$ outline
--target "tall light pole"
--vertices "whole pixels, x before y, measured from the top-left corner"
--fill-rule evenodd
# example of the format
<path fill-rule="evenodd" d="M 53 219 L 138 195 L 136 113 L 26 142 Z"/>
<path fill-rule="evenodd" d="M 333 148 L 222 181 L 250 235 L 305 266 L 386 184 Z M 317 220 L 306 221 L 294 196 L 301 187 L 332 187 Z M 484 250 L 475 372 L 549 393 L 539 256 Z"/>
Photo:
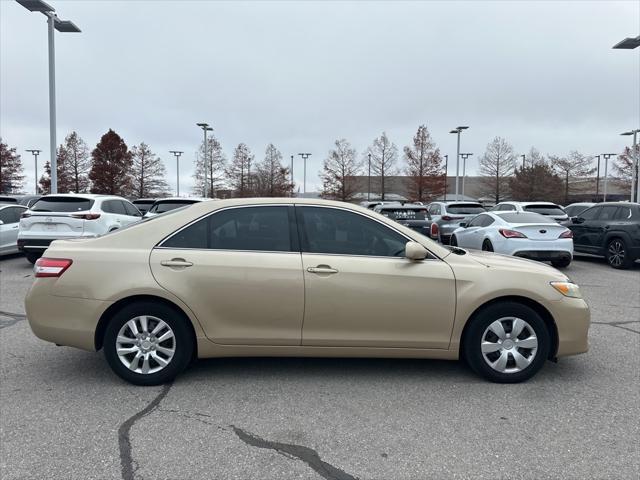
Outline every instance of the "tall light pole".
<path fill-rule="evenodd" d="M 34 157 L 34 161 L 35 189 L 35 195 L 39 194 L 38 193 L 38 174 L 37 176 L 38 170 L 38 156 L 41 152 L 41 150 L 37 149 L 26 149 L 25 151 L 32 153 Z"/>
<path fill-rule="evenodd" d="M 294 195 L 294 155 L 291 155 L 291 187 L 292 185 L 291 193 L 291 197 L 295 196 Z"/>
<path fill-rule="evenodd" d="M 41 0 L 15 0 L 21 5 L 30 11 L 43 13 L 47 17 L 48 29 L 48 53 L 49 75 L 49 103 L 50 137 L 50 155 L 51 177 L 51 194 L 57 193 L 57 166 L 56 143 L 56 111 L 55 88 L 55 58 L 54 29 L 60 32 L 69 33 L 77 33 L 82 31 L 72 22 L 60 20 L 57 16 L 53 7 Z"/>
<path fill-rule="evenodd" d="M 445 159 L 444 181 L 444 194 L 443 201 L 447 201 L 447 193 L 448 173 L 448 154 L 444 155 Z"/>
<path fill-rule="evenodd" d="M 460 156 L 461 156 L 463 160 L 463 164 L 462 185 L 462 195 L 464 198 L 465 194 L 465 187 L 466 167 L 466 162 L 467 158 L 473 155 L 473 153 L 461 153 Z"/>
<path fill-rule="evenodd" d="M 615 153 L 604 153 L 606 154 L 601 154 L 605 161 L 604 182 L 604 187 L 603 202 L 606 202 L 607 198 L 608 173 L 608 161 L 610 157 L 618 155 Z"/>
<path fill-rule="evenodd" d="M 303 191 L 306 197 L 306 169 L 307 159 L 313 154 L 309 153 L 299 153 L 298 155 L 302 157 L 304 161 L 303 186 Z"/>
<path fill-rule="evenodd" d="M 598 202 L 599 194 L 600 173 L 600 166 L 601 156 L 599 155 L 594 155 L 597 159 L 597 169 L 596 188 L 596 202 Z"/>
<path fill-rule="evenodd" d="M 370 201 L 371 185 L 371 153 L 368 153 L 368 186 L 367 197 L 367 201 Z"/>
<path fill-rule="evenodd" d="M 521 155 L 522 159 L 522 166 L 523 170 L 525 168 L 525 164 L 526 158 L 525 154 L 523 154 Z"/>
<path fill-rule="evenodd" d="M 208 194 L 207 173 L 208 168 L 207 145 L 207 132 L 214 130 L 208 123 L 200 122 L 195 124 L 201 128 L 202 128 L 204 135 L 204 142 L 203 146 L 204 154 L 203 164 L 204 170 L 204 192 L 203 197 L 207 198 Z"/>
<path fill-rule="evenodd" d="M 631 190 L 630 201 L 640 203 L 640 189 L 636 187 L 640 187 L 640 177 L 638 177 L 639 168 L 639 162 L 637 148 L 637 135 L 640 131 L 640 129 L 636 129 L 630 131 L 621 133 L 621 135 L 626 136 L 633 136 L 633 145 L 631 151 L 632 159 L 632 173 Z M 639 191 L 636 193 L 636 188 Z"/>
<path fill-rule="evenodd" d="M 179 160 L 180 156 L 185 152 L 181 151 L 171 151 L 168 153 L 172 153 L 175 156 L 176 160 L 176 196 L 180 197 L 179 196 L 180 194 L 179 185 Z"/>
<path fill-rule="evenodd" d="M 457 134 L 457 145 L 456 166 L 456 170 L 455 191 L 455 199 L 459 201 L 459 181 L 460 159 L 460 135 L 462 131 L 469 128 L 468 126 L 459 126 L 449 132 L 449 133 L 453 134 Z"/>

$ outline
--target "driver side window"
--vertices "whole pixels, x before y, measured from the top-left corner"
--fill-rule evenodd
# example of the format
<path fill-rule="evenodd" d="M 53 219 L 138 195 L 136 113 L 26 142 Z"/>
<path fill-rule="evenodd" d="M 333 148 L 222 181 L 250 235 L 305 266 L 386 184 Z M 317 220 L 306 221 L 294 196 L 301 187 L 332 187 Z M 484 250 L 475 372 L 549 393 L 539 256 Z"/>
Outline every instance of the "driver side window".
<path fill-rule="evenodd" d="M 334 208 L 316 207 L 296 207 L 299 225 L 302 236 L 302 251 L 309 253 L 394 257 L 403 257 L 407 238 L 391 229 L 374 220 L 369 219 L 362 215 Z"/>

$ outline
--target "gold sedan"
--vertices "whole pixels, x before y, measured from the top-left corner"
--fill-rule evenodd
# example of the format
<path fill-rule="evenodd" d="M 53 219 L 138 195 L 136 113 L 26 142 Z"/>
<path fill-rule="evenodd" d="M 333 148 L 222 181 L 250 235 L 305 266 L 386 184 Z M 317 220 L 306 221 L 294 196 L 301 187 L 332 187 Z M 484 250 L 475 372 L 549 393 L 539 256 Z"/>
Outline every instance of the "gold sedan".
<path fill-rule="evenodd" d="M 372 211 L 344 203 L 296 198 L 292 199 L 243 199 L 203 202 L 150 219 L 98 238 L 54 242 L 35 266 L 36 278 L 26 298 L 26 312 L 33 332 L 43 340 L 92 351 L 103 349 L 109 365 L 122 379 L 144 386 L 170 381 L 196 358 L 242 356 L 372 357 L 464 359 L 475 372 L 494 382 L 520 382 L 533 376 L 547 360 L 588 351 L 589 310 L 577 286 L 562 273 L 549 266 L 522 259 L 440 246 L 422 235 Z"/>

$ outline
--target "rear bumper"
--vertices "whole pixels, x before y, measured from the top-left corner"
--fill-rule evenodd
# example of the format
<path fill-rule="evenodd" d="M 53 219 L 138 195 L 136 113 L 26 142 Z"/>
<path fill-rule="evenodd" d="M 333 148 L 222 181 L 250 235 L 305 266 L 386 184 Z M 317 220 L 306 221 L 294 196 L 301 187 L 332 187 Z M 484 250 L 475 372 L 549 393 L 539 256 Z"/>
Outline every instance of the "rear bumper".
<path fill-rule="evenodd" d="M 565 260 L 572 260 L 572 253 L 568 251 L 556 250 L 555 251 L 551 250 L 547 251 L 543 250 L 525 250 L 523 251 L 518 251 L 513 254 L 513 256 L 525 258 L 533 260 L 542 261 Z"/>
<path fill-rule="evenodd" d="M 47 249 L 54 240 L 55 239 L 18 239 L 17 244 L 18 250 L 22 252 L 41 252 Z"/>

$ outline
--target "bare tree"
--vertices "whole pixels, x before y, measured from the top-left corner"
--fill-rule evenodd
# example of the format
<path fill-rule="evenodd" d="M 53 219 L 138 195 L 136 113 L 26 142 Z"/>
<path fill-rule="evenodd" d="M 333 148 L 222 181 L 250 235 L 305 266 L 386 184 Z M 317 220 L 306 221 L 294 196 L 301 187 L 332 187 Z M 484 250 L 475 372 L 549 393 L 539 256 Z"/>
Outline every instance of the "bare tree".
<path fill-rule="evenodd" d="M 251 185 L 256 182 L 250 182 L 251 166 L 253 162 L 254 156 L 248 146 L 241 142 L 235 149 L 230 163 L 226 170 L 226 179 L 232 189 L 235 191 L 235 195 L 239 197 L 247 197 L 253 195 Z"/>
<path fill-rule="evenodd" d="M 24 182 L 23 167 L 20 155 L 16 153 L 16 147 L 9 148 L 9 146 L 0 139 L 0 193 L 6 194 L 17 193 L 22 189 Z"/>
<path fill-rule="evenodd" d="M 428 201 L 443 192 L 445 179 L 442 164 L 442 158 L 439 150 L 435 145 L 427 128 L 425 125 L 420 125 L 413 139 L 413 145 L 404 147 L 404 156 L 407 163 L 406 171 L 409 182 L 409 192 L 413 200 L 420 201 Z"/>
<path fill-rule="evenodd" d="M 319 175 L 323 183 L 323 187 L 321 195 L 324 198 L 339 200 L 347 202 L 353 200 L 357 190 L 357 186 L 355 177 L 361 173 L 361 168 L 362 162 L 356 159 L 356 151 L 345 138 L 334 141 L 335 148 L 330 149 L 327 157 L 323 163 L 323 168 Z"/>
<path fill-rule="evenodd" d="M 91 163 L 88 145 L 84 141 L 74 130 L 65 137 L 64 148 L 66 151 L 65 166 L 63 174 L 67 179 L 69 186 L 69 190 L 78 193 L 83 193 L 88 191 L 90 185 L 89 176 L 89 172 L 91 168 Z"/>
<path fill-rule="evenodd" d="M 69 151 L 65 143 L 59 146 L 56 151 L 57 159 L 56 163 L 58 183 L 57 184 L 57 193 L 67 193 L 74 191 L 73 186 L 72 177 L 69 173 Z M 49 161 L 46 161 L 44 165 L 44 171 L 39 180 L 40 189 L 43 194 L 51 194 L 51 166 Z"/>
<path fill-rule="evenodd" d="M 289 168 L 282 166 L 282 154 L 271 142 L 266 148 L 264 161 L 257 165 L 256 178 L 256 182 L 255 186 L 257 195 L 269 197 L 286 196 L 290 196 L 293 186 L 288 180 L 289 176 Z"/>
<path fill-rule="evenodd" d="M 103 135 L 91 154 L 93 160 L 89 177 L 92 182 L 91 193 L 117 195 L 126 195 L 132 190 L 131 183 L 131 179 L 132 155 L 123 139 L 114 130 L 110 129 L 107 133 Z"/>
<path fill-rule="evenodd" d="M 479 158 L 479 172 L 484 177 L 483 182 L 485 186 L 487 193 L 491 195 L 497 204 L 504 199 L 509 190 L 509 177 L 513 175 L 516 167 L 515 155 L 512 147 L 504 138 L 496 137 L 487 145 L 485 153 Z"/>
<path fill-rule="evenodd" d="M 617 177 L 617 183 L 623 188 L 630 189 L 634 172 L 634 152 L 636 159 L 640 160 L 640 144 L 635 145 L 635 153 L 631 147 L 626 147 L 623 153 L 617 157 L 614 166 L 614 170 Z"/>
<path fill-rule="evenodd" d="M 131 172 L 133 189 L 132 194 L 138 198 L 149 197 L 159 197 L 166 196 L 169 191 L 169 187 L 166 181 L 166 169 L 162 160 L 153 153 L 148 145 L 143 142 L 139 145 L 132 148 L 133 163 Z"/>
<path fill-rule="evenodd" d="M 563 180 L 564 184 L 564 189 L 563 201 L 565 205 L 569 203 L 569 196 L 576 191 L 575 180 L 584 178 L 594 173 L 595 169 L 592 165 L 593 157 L 584 155 L 577 151 L 571 151 L 567 157 L 551 156 L 549 157 L 552 168 Z"/>
<path fill-rule="evenodd" d="M 514 175 L 509 180 L 512 199 L 518 201 L 534 201 L 543 199 L 549 201 L 556 202 L 560 202 L 562 195 L 562 179 L 555 173 L 550 165 L 544 162 L 540 162 L 535 165 L 517 169 Z"/>
<path fill-rule="evenodd" d="M 372 145 L 365 151 L 365 155 L 371 154 L 371 169 L 374 176 L 380 177 L 380 184 L 381 200 L 385 200 L 386 189 L 385 186 L 385 178 L 396 173 L 395 164 L 397 160 L 398 153 L 396 145 L 390 141 L 384 131 L 379 138 L 374 139 Z"/>
<path fill-rule="evenodd" d="M 213 198 L 215 195 L 215 191 L 221 188 L 225 172 L 225 168 L 226 158 L 222 150 L 221 144 L 213 134 L 207 139 L 206 158 L 205 163 L 205 154 L 204 141 L 201 143 L 196 160 L 193 191 L 208 198 Z M 205 170 L 206 172 L 206 187 L 205 184 Z"/>

